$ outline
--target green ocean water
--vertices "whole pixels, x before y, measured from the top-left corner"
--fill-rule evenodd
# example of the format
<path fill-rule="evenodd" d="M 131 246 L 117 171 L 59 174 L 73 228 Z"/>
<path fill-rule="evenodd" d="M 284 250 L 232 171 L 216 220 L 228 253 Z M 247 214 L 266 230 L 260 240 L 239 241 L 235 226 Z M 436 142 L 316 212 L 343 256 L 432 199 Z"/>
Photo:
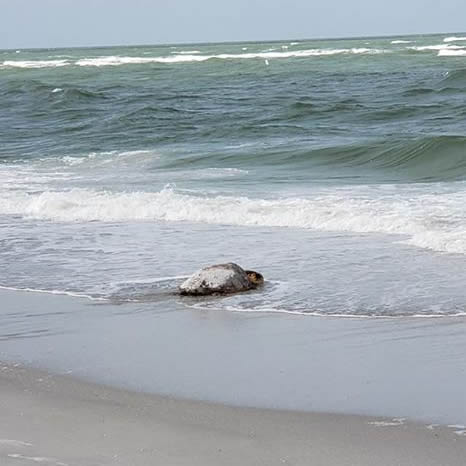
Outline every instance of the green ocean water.
<path fill-rule="evenodd" d="M 95 297 L 152 300 L 163 278 L 184 275 L 197 267 L 217 260 L 252 260 L 275 280 L 263 299 L 248 298 L 213 304 L 224 308 L 266 310 L 305 313 L 375 315 L 460 314 L 464 312 L 464 255 L 466 251 L 466 33 L 355 39 L 68 49 L 0 50 L 0 257 L 6 265 L 0 273 L 1 286 L 79 293 Z M 296 274 L 304 281 L 310 273 L 321 292 L 313 288 L 296 297 L 294 281 L 287 289 L 281 278 Z M 351 271 L 349 282 L 342 270 Z M 415 285 L 422 282 L 423 294 Z"/>

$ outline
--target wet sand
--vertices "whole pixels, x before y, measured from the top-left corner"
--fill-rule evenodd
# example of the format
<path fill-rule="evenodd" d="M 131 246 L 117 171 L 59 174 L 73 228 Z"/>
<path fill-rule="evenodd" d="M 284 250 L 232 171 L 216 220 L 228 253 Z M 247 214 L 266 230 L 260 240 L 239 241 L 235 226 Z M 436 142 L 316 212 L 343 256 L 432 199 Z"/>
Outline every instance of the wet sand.
<path fill-rule="evenodd" d="M 32 369 L 0 365 L 0 465 L 5 466 L 26 466 L 36 464 L 47 466 L 82 466 L 115 465 L 136 466 L 159 465 L 167 466 L 182 465 L 190 466 L 253 465 L 374 466 L 412 465 L 417 466 L 463 466 L 466 455 L 466 437 L 459 436 L 451 429 L 439 427 L 431 428 L 418 424 L 355 416 L 231 407 L 131 392 L 85 382 Z"/>
<path fill-rule="evenodd" d="M 466 381 L 466 318 L 410 319 L 358 319 L 311 317 L 282 314 L 246 313 L 185 308 L 173 298 L 158 302 L 115 305 L 64 296 L 2 290 L 0 294 L 0 361 L 18 363 L 60 374 L 69 374 L 87 381 L 135 391 L 236 406 L 374 416 L 403 417 L 429 424 L 466 424 L 466 406 L 464 388 Z"/>

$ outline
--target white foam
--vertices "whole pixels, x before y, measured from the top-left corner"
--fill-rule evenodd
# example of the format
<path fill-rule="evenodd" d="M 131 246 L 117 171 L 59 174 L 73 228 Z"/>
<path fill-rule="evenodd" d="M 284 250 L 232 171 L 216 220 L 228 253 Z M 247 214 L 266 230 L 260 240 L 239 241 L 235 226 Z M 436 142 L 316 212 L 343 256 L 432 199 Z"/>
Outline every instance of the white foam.
<path fill-rule="evenodd" d="M 159 57 L 136 57 L 114 56 L 107 56 L 95 58 L 87 58 L 78 60 L 75 64 L 79 66 L 92 66 L 96 67 L 109 66 L 118 66 L 132 64 L 139 64 L 162 63 L 168 64 L 173 63 L 196 62 L 207 61 L 211 56 L 189 55 L 173 55 L 175 56 Z"/>
<path fill-rule="evenodd" d="M 60 88 L 56 88 L 52 90 L 52 93 L 57 93 L 62 91 L 64 90 Z"/>
<path fill-rule="evenodd" d="M 429 424 L 431 425 L 427 425 L 426 428 L 429 430 L 434 430 L 439 427 L 440 427 L 440 424 Z"/>
<path fill-rule="evenodd" d="M 67 464 L 56 460 L 52 458 L 42 457 L 37 457 L 27 456 L 20 454 L 8 454 L 7 456 L 10 458 L 23 460 L 40 463 L 45 463 L 54 464 L 57 466 L 68 466 Z"/>
<path fill-rule="evenodd" d="M 404 425 L 405 421 L 405 418 L 394 418 L 393 420 L 389 421 L 374 421 L 368 422 L 369 425 L 373 425 L 377 427 L 396 427 Z"/>
<path fill-rule="evenodd" d="M 5 445 L 15 447 L 27 447 L 34 446 L 30 443 L 26 442 L 17 440 L 5 439 L 0 439 L 0 445 Z"/>
<path fill-rule="evenodd" d="M 390 193 L 357 191 L 357 188 L 334 190 L 309 198 L 252 199 L 245 197 L 218 196 L 214 197 L 187 195 L 167 188 L 159 192 L 111 192 L 80 189 L 65 191 L 47 191 L 40 194 L 14 191 L 6 191 L 0 198 L 0 213 L 66 222 L 81 221 L 182 221 L 249 226 L 290 227 L 324 231 L 344 231 L 360 233 L 380 233 L 400 235 L 405 243 L 424 248 L 453 253 L 466 253 L 466 215 L 464 209 L 466 195 L 464 191 L 449 193 L 419 193 L 400 195 L 395 185 Z M 445 221 L 445 212 L 448 212 L 448 221 Z"/>
<path fill-rule="evenodd" d="M 2 65 L 4 67 L 28 68 L 33 69 L 37 68 L 56 67 L 61 67 L 68 66 L 70 63 L 66 60 L 44 60 L 22 61 L 17 60 L 11 61 L 4 61 Z"/>
<path fill-rule="evenodd" d="M 149 57 L 113 56 L 105 56 L 80 59 L 74 62 L 67 60 L 4 61 L 0 66 L 7 67 L 27 68 L 32 69 L 36 68 L 57 67 L 61 67 L 75 65 L 85 67 L 117 66 L 135 64 L 149 64 L 153 63 L 168 64 L 198 62 L 202 62 L 213 59 L 233 60 L 236 59 L 258 59 L 281 58 L 302 58 L 309 57 L 330 56 L 342 54 L 378 54 L 390 51 L 386 50 L 365 48 L 337 49 L 313 49 L 293 51 L 287 51 L 288 46 L 282 46 L 282 52 L 275 49 L 270 49 L 266 51 L 254 53 L 227 54 L 207 55 L 200 55 L 200 51 L 195 50 L 191 51 L 172 52 L 171 56 Z M 247 50 L 246 46 L 241 50 Z"/>
<path fill-rule="evenodd" d="M 365 48 L 353 48 L 349 49 L 313 49 L 294 51 L 276 51 L 271 49 L 267 51 L 252 53 L 230 54 L 204 55 L 186 54 L 177 54 L 172 56 L 158 57 L 134 57 L 112 56 L 82 59 L 77 61 L 75 65 L 82 66 L 94 66 L 98 67 L 105 66 L 115 66 L 131 64 L 141 64 L 156 63 L 167 64 L 197 62 L 201 62 L 214 59 L 232 60 L 237 59 L 258 59 L 281 58 L 299 58 L 323 56 L 329 56 L 343 54 L 378 54 L 386 52 L 385 50 Z"/>
<path fill-rule="evenodd" d="M 439 50 L 446 49 L 450 46 L 442 44 L 441 44 L 437 45 L 421 46 L 410 46 L 406 48 L 408 49 L 418 51 L 426 51 Z"/>
<path fill-rule="evenodd" d="M 199 54 L 202 52 L 198 50 L 191 50 L 189 51 L 175 51 L 170 53 L 174 54 L 187 55 L 195 54 Z"/>
<path fill-rule="evenodd" d="M 161 156 L 152 150 L 135 150 L 131 151 L 116 151 L 92 152 L 83 156 L 64 156 L 60 159 L 65 165 L 74 166 L 90 163 L 94 166 L 97 165 L 103 165 L 125 163 L 127 159 L 136 159 L 140 162 L 145 160 L 152 161 Z M 47 158 L 42 161 L 49 161 Z M 55 162 L 55 158 L 50 161 Z"/>
<path fill-rule="evenodd" d="M 451 42 L 462 41 L 466 41 L 466 37 L 460 37 L 452 36 L 444 39 L 444 42 L 448 42 L 447 43 Z"/>
<path fill-rule="evenodd" d="M 195 178 L 199 179 L 208 178 L 217 178 L 234 177 L 238 176 L 247 175 L 249 171 L 235 168 L 217 168 L 213 167 L 213 168 L 200 169 L 195 171 L 192 170 L 189 172 L 190 178 Z"/>
<path fill-rule="evenodd" d="M 411 43 L 414 41 L 406 40 L 394 40 L 390 42 L 392 43 L 390 44 L 404 44 Z"/>
<path fill-rule="evenodd" d="M 439 51 L 452 50 L 456 50 L 463 49 L 463 47 L 458 45 L 438 44 L 439 45 L 419 46 L 410 46 L 406 48 L 410 50 L 421 51 Z"/>
<path fill-rule="evenodd" d="M 350 319 L 361 319 L 394 320 L 410 318 L 411 319 L 435 319 L 447 317 L 452 318 L 460 317 L 461 318 L 466 316 L 466 312 L 460 312 L 453 314 L 408 314 L 391 315 L 375 314 L 363 314 L 347 312 L 344 313 L 314 310 L 291 310 L 279 307 L 262 306 L 256 307 L 242 307 L 230 305 L 223 305 L 217 301 L 212 307 L 202 303 L 195 304 L 183 302 L 186 307 L 193 308 L 199 310 L 210 310 L 214 307 L 216 309 L 222 309 L 229 312 L 248 313 L 253 313 L 286 314 L 310 317 L 330 317 Z"/>
<path fill-rule="evenodd" d="M 438 52 L 438 56 L 446 57 L 459 56 L 466 56 L 466 49 L 464 49 L 458 50 L 460 49 L 455 50 L 445 49 L 446 50 L 441 50 Z"/>
<path fill-rule="evenodd" d="M 466 436 L 466 426 L 457 424 L 458 425 L 448 425 L 449 428 L 455 429 L 454 433 L 459 436 Z"/>
<path fill-rule="evenodd" d="M 106 301 L 105 298 L 94 297 L 86 294 L 70 292 L 61 290 L 49 290 L 30 288 L 23 288 L 0 285 L 0 289 L 11 291 L 27 292 L 48 294 L 57 295 L 64 295 L 72 297 L 88 299 L 94 301 Z"/>

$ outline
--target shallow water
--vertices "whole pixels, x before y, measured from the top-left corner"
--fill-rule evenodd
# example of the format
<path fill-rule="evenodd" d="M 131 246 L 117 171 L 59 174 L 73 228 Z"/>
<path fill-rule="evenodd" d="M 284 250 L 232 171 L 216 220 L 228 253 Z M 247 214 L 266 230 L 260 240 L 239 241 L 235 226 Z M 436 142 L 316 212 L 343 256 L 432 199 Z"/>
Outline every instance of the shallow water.
<path fill-rule="evenodd" d="M 464 257 L 466 250 L 466 137 L 464 124 L 466 97 L 466 42 L 461 34 L 376 39 L 80 49 L 0 51 L 0 261 L 0 286 L 66 292 L 119 302 L 157 302 L 173 291 L 178 279 L 207 264 L 231 260 L 263 272 L 268 282 L 263 292 L 192 304 L 235 311 L 267 311 L 327 315 L 389 316 L 464 316 Z"/>

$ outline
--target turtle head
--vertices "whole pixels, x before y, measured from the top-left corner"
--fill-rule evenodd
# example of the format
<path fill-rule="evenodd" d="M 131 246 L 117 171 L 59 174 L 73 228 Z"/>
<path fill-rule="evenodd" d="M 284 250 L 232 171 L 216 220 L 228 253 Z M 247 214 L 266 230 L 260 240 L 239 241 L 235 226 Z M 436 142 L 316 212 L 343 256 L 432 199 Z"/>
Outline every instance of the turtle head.
<path fill-rule="evenodd" d="M 248 270 L 246 271 L 245 271 L 248 277 L 249 282 L 255 287 L 261 286 L 264 282 L 264 278 L 263 275 L 257 272 Z"/>

